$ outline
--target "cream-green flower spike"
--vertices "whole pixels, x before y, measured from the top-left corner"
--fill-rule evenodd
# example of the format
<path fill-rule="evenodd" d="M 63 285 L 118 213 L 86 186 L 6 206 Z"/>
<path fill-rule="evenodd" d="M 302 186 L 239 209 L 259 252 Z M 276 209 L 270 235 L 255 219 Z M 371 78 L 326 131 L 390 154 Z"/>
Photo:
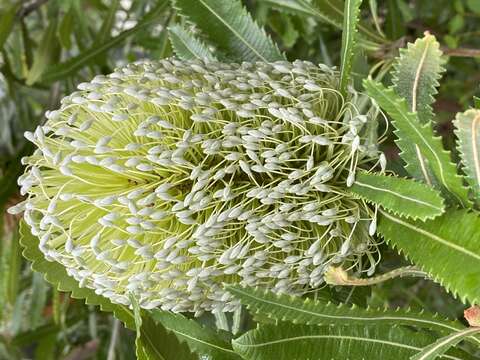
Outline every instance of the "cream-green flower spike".
<path fill-rule="evenodd" d="M 289 62 L 228 64 L 170 60 L 140 62 L 128 65 L 107 76 L 98 76 L 90 83 L 81 83 L 77 92 L 63 99 L 60 110 L 48 112 L 46 125 L 25 136 L 38 147 L 33 155 L 23 160 L 28 170 L 18 181 L 27 200 L 13 208 L 13 212 L 25 211 L 25 220 L 40 241 L 40 249 L 48 260 L 61 263 L 78 282 L 117 303 L 129 304 L 129 293 L 135 294 L 143 308 L 159 307 L 176 312 L 232 311 L 239 305 L 223 288 L 223 282 L 268 287 L 278 293 L 303 294 L 322 286 L 324 270 L 332 264 L 374 270 L 376 245 L 371 235 L 375 230 L 375 212 L 364 201 L 353 198 L 347 191 L 359 167 L 369 169 L 384 160 L 374 143 L 369 142 L 365 125 L 372 116 L 359 113 L 355 93 L 347 103 L 338 92 L 338 74 L 325 66 L 302 61 Z"/>

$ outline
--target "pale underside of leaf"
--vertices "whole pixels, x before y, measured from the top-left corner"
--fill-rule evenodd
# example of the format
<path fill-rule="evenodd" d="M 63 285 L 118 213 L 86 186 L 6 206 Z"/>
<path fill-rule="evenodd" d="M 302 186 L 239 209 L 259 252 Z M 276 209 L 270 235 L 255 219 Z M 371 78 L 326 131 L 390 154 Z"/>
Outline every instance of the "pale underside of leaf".
<path fill-rule="evenodd" d="M 445 151 L 440 138 L 434 136 L 430 123 L 424 124 L 420 124 L 417 113 L 413 113 L 409 111 L 406 100 L 398 96 L 393 89 L 387 89 L 381 83 L 370 80 L 364 80 L 364 86 L 368 93 L 391 118 L 392 123 L 396 129 L 395 133 L 399 138 L 397 143 L 402 152 L 402 157 L 408 164 L 418 159 L 413 147 L 418 145 L 418 152 L 422 155 L 426 165 L 432 172 L 446 195 L 455 198 L 457 202 L 464 206 L 468 206 L 469 202 L 467 189 L 463 185 L 462 178 L 456 173 L 456 167 L 451 161 L 449 152 Z"/>
<path fill-rule="evenodd" d="M 480 288 L 477 283 L 480 275 L 480 219 L 477 214 L 463 210 L 449 210 L 443 215 L 427 222 L 404 220 L 382 211 L 379 223 L 378 230 L 390 245 L 395 247 L 403 253 L 433 279 L 438 282 L 455 295 L 460 297 L 463 302 L 468 301 L 473 304 L 477 304 L 480 300 Z"/>
<path fill-rule="evenodd" d="M 436 95 L 439 84 L 439 80 L 445 70 L 444 65 L 446 61 L 442 54 L 439 44 L 433 35 L 426 33 L 424 37 L 416 40 L 415 43 L 409 43 L 406 49 L 400 49 L 400 55 L 396 60 L 394 65 L 393 80 L 393 87 L 398 95 L 406 99 L 410 110 L 413 112 L 417 112 L 419 120 L 423 124 L 433 120 L 433 112 L 431 106 L 435 100 L 434 97 Z"/>
<path fill-rule="evenodd" d="M 280 52 L 277 47 L 271 39 L 253 20 L 250 15 L 245 9 L 239 0 L 224 1 L 222 0 L 175 0 L 175 5 L 179 13 L 198 26 L 204 36 L 236 61 L 271 61 L 284 60 L 284 56 Z"/>
<path fill-rule="evenodd" d="M 463 113 L 458 113 L 454 121 L 455 129 L 456 127 L 455 133 L 458 139 L 458 149 L 461 156 L 464 171 L 468 181 L 477 199 L 480 199 L 480 110 L 470 109 Z"/>
<path fill-rule="evenodd" d="M 355 184 L 348 190 L 363 199 L 380 206 L 401 216 L 423 220 L 437 216 L 443 213 L 444 209 L 443 200 L 438 192 L 422 183 L 413 180 L 371 173 L 359 172 L 356 177 Z"/>

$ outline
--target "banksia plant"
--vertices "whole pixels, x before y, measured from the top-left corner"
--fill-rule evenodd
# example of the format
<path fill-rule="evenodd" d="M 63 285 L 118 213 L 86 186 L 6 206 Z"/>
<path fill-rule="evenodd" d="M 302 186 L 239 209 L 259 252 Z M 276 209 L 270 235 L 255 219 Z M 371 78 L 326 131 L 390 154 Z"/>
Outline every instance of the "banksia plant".
<path fill-rule="evenodd" d="M 233 311 L 239 304 L 224 288 L 224 283 L 266 287 L 274 292 L 300 295 L 313 291 L 324 283 L 324 271 L 331 265 L 371 272 L 375 268 L 377 245 L 372 237 L 376 224 L 376 209 L 348 192 L 358 171 L 386 167 L 384 158 L 377 148 L 376 129 L 369 128 L 378 112 L 373 106 L 362 113 L 365 104 L 351 89 L 347 99 L 338 91 L 339 77 L 331 68 L 302 61 L 234 64 L 169 59 L 156 62 L 138 62 L 78 86 L 78 91 L 63 99 L 61 109 L 47 113 L 48 122 L 25 136 L 38 147 L 33 155 L 25 158 L 26 172 L 19 180 L 22 194 L 28 198 L 11 211 L 22 211 L 32 233 L 40 239 L 40 249 L 48 260 L 61 263 L 82 287 L 88 287 L 117 303 L 129 305 L 132 293 L 143 308 L 159 307 L 176 312 Z"/>

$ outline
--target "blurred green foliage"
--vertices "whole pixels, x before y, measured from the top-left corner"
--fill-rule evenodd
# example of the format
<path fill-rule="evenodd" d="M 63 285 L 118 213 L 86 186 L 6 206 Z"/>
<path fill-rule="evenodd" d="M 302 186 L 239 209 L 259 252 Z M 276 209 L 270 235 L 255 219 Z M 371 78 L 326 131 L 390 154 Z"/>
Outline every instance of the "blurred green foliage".
<path fill-rule="evenodd" d="M 169 0 L 3 0 L 0 4 L 0 205 L 2 212 L 0 223 L 0 359 L 133 359 L 135 336 L 110 315 L 101 312 L 52 288 L 39 274 L 33 274 L 28 263 L 22 259 L 18 237 L 17 218 L 7 215 L 4 210 L 21 199 L 15 180 L 22 171 L 21 158 L 33 149 L 23 138 L 23 131 L 34 129 L 42 121 L 44 112 L 57 107 L 61 98 L 75 89 L 76 84 L 89 80 L 96 74 L 106 74 L 122 64 L 142 58 L 159 59 L 173 55 L 167 28 L 174 23 L 181 24 L 190 31 L 192 26 L 178 15 Z M 435 109 L 439 115 L 437 129 L 444 137 L 448 148 L 453 144 L 451 120 L 456 112 L 472 105 L 472 96 L 480 96 L 480 0 L 370 0 L 363 3 L 360 29 L 362 49 L 354 60 L 353 72 L 357 79 L 365 78 L 369 73 L 378 74 L 388 69 L 399 48 L 428 31 L 436 36 L 449 58 L 447 74 L 442 83 Z M 289 61 L 298 58 L 331 65 L 340 64 L 341 25 L 343 0 L 246 0 L 242 1 L 259 25 L 264 26 Z M 430 281 L 409 279 L 389 283 L 372 288 L 372 293 L 357 291 L 346 296 L 345 301 L 357 301 L 357 292 L 373 306 L 406 306 L 433 311 L 452 317 L 460 317 L 464 306 Z M 385 248 L 381 272 L 402 265 L 402 259 Z M 392 160 L 396 158 L 396 149 L 391 142 L 386 149 Z"/>

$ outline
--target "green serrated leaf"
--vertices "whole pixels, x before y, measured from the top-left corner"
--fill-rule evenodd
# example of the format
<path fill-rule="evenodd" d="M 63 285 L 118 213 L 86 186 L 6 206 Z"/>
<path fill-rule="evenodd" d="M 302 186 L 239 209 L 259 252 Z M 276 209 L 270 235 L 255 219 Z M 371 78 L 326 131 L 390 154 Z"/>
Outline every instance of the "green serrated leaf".
<path fill-rule="evenodd" d="M 357 28 L 357 24 L 359 20 L 360 6 L 363 0 L 346 0 L 345 3 L 343 23 L 342 39 L 341 56 L 340 77 L 339 85 L 341 94 L 345 95 L 350 79 L 353 61 L 355 55 L 354 50 L 356 44 Z"/>
<path fill-rule="evenodd" d="M 323 300 L 304 299 L 284 294 L 276 294 L 270 291 L 258 288 L 246 288 L 239 285 L 227 286 L 228 291 L 254 314 L 261 314 L 277 321 L 289 321 L 297 324 L 312 325 L 362 325 L 366 326 L 388 324 L 406 325 L 434 330 L 444 334 L 461 331 L 466 328 L 462 323 L 440 318 L 436 315 L 430 314 L 424 312 L 418 313 L 403 309 L 392 310 L 388 309 L 362 308 L 345 304 L 336 304 Z M 472 337 L 468 339 L 480 345 L 480 339 Z"/>
<path fill-rule="evenodd" d="M 417 112 L 420 122 L 424 124 L 432 120 L 434 115 L 431 105 L 435 102 L 434 95 L 437 95 L 437 89 L 439 85 L 439 80 L 445 70 L 444 66 L 447 60 L 442 56 L 439 44 L 434 36 L 426 33 L 424 37 L 415 41 L 415 43 L 409 43 L 406 48 L 400 49 L 400 55 L 396 60 L 392 74 L 392 78 L 393 86 L 398 95 L 406 99 L 411 112 Z"/>
<path fill-rule="evenodd" d="M 381 83 L 368 79 L 364 81 L 364 86 L 369 96 L 373 98 L 386 113 L 390 116 L 392 123 L 396 129 L 394 133 L 398 136 L 397 144 L 402 151 L 401 156 L 407 163 L 407 172 L 409 169 L 409 165 L 418 161 L 428 185 L 433 186 L 435 182 L 431 180 L 430 170 L 435 177 L 435 181 L 450 198 L 454 196 L 457 202 L 466 207 L 468 206 L 469 202 L 467 189 L 463 186 L 462 179 L 456 172 L 456 167 L 451 161 L 449 152 L 443 149 L 442 142 L 440 138 L 434 136 L 430 123 L 420 124 L 417 114 L 409 111 L 406 100 L 397 95 L 393 89 L 384 87 Z"/>
<path fill-rule="evenodd" d="M 264 325 L 254 330 L 248 332 L 232 342 L 234 349 L 246 359 L 265 360 L 280 359 L 278 360 L 345 359 L 356 360 L 371 359 L 394 360 L 407 359 L 432 341 L 432 337 L 424 333 L 411 330 L 407 328 L 392 325 L 380 326 L 370 326 L 354 325 L 333 327 L 321 326 L 295 325 L 284 323 L 274 325 Z M 443 355 L 438 359 L 465 360 L 473 358 L 462 352 L 461 354 Z"/>
<path fill-rule="evenodd" d="M 147 312 L 141 310 L 137 300 L 131 293 L 129 297 L 132 305 L 134 315 L 136 331 L 136 354 L 138 360 L 171 360 L 175 359 L 190 360 L 198 360 L 198 356 L 190 351 L 189 347 L 185 343 L 181 343 L 174 334 L 168 331 L 161 323 L 157 323 L 149 316 Z"/>
<path fill-rule="evenodd" d="M 220 0 L 175 0 L 174 3 L 180 14 L 184 16 L 190 21 L 194 23 L 211 43 L 216 45 L 235 61 L 265 61 L 267 62 L 281 60 L 285 59 L 269 36 L 254 22 L 250 15 L 245 9 L 240 0 L 232 0 L 228 1 Z"/>
<path fill-rule="evenodd" d="M 444 354 L 452 347 L 456 345 L 467 337 L 480 332 L 480 328 L 476 327 L 474 328 L 468 328 L 460 332 L 453 333 L 449 335 L 438 340 L 432 344 L 425 347 L 422 351 L 415 355 L 410 358 L 410 360 L 433 360 Z"/>
<path fill-rule="evenodd" d="M 169 36 L 171 43 L 177 57 L 183 60 L 190 60 L 197 59 L 211 61 L 215 61 L 217 60 L 212 53 L 202 41 L 197 38 L 180 25 L 176 24 L 168 28 Z"/>
<path fill-rule="evenodd" d="M 86 288 L 80 288 L 77 281 L 68 275 L 64 267 L 58 263 L 54 262 L 50 262 L 45 259 L 43 254 L 39 249 L 39 239 L 31 234 L 29 228 L 23 220 L 20 224 L 20 244 L 24 247 L 23 256 L 32 262 L 32 269 L 44 275 L 45 280 L 61 291 L 70 292 L 72 298 L 79 299 L 84 299 L 86 304 L 91 305 L 98 305 L 102 311 L 111 312 L 129 328 L 134 329 L 135 325 L 132 312 L 124 306 L 113 304 L 106 298 L 96 294 L 93 290 Z"/>
<path fill-rule="evenodd" d="M 480 300 L 480 288 L 477 283 L 480 276 L 480 227 L 480 218 L 478 214 L 462 210 L 449 210 L 444 215 L 425 222 L 400 219 L 383 211 L 377 229 L 390 245 L 396 248 L 423 270 L 428 273 L 430 277 L 458 297 L 464 302 L 468 301 L 473 304 L 478 304 Z"/>
<path fill-rule="evenodd" d="M 409 218 L 425 220 L 430 219 L 442 214 L 444 211 L 443 199 L 438 191 L 422 183 L 413 180 L 379 174 L 369 173 L 363 171 L 357 173 L 355 182 L 349 191 L 362 199 L 380 206 L 398 215 Z"/>
<path fill-rule="evenodd" d="M 463 167 L 467 180 L 471 187 L 476 198 L 480 200 L 480 110 L 470 109 L 463 113 L 458 113 L 454 121 L 455 133 L 458 139 L 457 145 L 462 161 Z"/>
<path fill-rule="evenodd" d="M 151 315 L 152 319 L 162 324 L 168 331 L 172 332 L 182 341 L 186 342 L 192 350 L 201 355 L 208 356 L 212 359 L 219 360 L 240 360 L 240 357 L 233 350 L 230 341 L 224 334 L 217 333 L 212 329 L 205 327 L 193 320 L 188 319 L 182 315 L 159 310 L 152 310 Z"/>
<path fill-rule="evenodd" d="M 134 27 L 121 33 L 101 44 L 93 46 L 83 51 L 78 55 L 62 63 L 51 66 L 45 71 L 41 77 L 40 81 L 47 83 L 53 82 L 75 74 L 78 70 L 90 62 L 97 56 L 105 52 L 118 45 L 127 38 L 148 27 L 157 23 L 158 17 L 163 11 L 167 4 L 167 0 L 162 0 L 157 3 L 157 6 L 144 16 L 142 20 Z"/>

